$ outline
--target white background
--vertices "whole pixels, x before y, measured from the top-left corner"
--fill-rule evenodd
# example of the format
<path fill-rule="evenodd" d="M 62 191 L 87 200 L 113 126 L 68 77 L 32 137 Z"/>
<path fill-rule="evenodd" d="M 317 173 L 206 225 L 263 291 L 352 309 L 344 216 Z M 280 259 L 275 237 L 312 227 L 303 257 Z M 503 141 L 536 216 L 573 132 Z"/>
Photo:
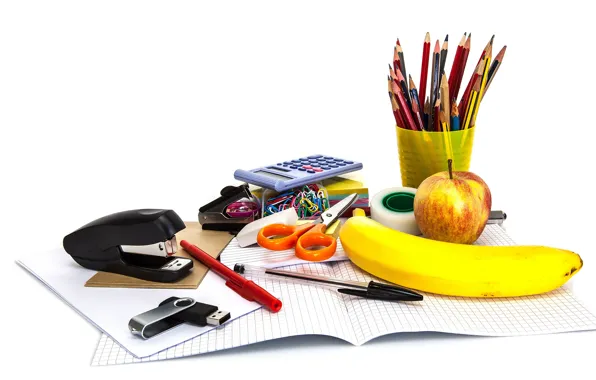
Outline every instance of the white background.
<path fill-rule="evenodd" d="M 387 186 L 401 186 L 393 118 L 387 94 L 386 73 L 397 36 L 404 47 L 407 71 L 419 82 L 422 43 L 427 30 L 434 40 L 450 34 L 449 68 L 462 32 L 473 32 L 472 47 L 464 84 L 491 34 L 496 34 L 494 55 L 505 44 L 509 45 L 505 59 L 480 108 L 471 170 L 487 181 L 494 197 L 493 208 L 508 212 L 507 228 L 518 242 L 556 246 L 578 251 L 586 266 L 572 281 L 574 292 L 596 313 L 596 258 L 594 238 L 594 146 L 593 95 L 594 81 L 593 15 L 586 2 L 542 2 L 538 5 L 443 1 L 340 2 L 322 1 L 278 2 L 118 1 L 31 1 L 3 2 L 0 11 L 0 104 L 2 192 L 2 289 L 5 305 L 2 309 L 2 369 L 43 377 L 51 373 L 64 378 L 227 378 L 232 370 L 240 378 L 370 378 L 418 376 L 470 378 L 513 377 L 549 375 L 594 378 L 594 332 L 518 338 L 485 338 L 427 334 L 405 334 L 385 337 L 358 348 L 334 339 L 312 337 L 282 340 L 208 355 L 170 361 L 99 368 L 89 367 L 100 333 L 13 261 L 23 252 L 41 252 L 60 245 L 62 237 L 91 220 L 110 213 L 135 208 L 172 208 L 187 221 L 196 220 L 198 207 L 218 196 L 220 188 L 235 183 L 233 172 L 317 152 L 363 161 L 365 178 L 372 194 Z"/>

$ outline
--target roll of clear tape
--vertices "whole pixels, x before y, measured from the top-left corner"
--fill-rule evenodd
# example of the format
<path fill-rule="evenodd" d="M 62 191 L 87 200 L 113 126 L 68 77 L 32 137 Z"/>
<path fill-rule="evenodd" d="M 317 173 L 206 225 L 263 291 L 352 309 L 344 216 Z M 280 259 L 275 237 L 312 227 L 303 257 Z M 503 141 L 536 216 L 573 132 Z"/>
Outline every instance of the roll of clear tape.
<path fill-rule="evenodd" d="M 422 235 L 417 224 L 414 213 L 414 200 L 416 192 L 416 188 L 404 187 L 394 187 L 385 189 L 375 194 L 370 203 L 371 220 L 372 219 L 390 228 L 413 235 Z"/>

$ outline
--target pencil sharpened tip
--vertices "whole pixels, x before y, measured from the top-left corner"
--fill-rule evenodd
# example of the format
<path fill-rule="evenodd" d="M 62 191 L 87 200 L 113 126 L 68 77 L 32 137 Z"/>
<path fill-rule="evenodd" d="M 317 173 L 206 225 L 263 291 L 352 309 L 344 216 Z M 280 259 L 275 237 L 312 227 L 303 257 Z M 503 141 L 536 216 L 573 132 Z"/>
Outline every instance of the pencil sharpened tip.
<path fill-rule="evenodd" d="M 445 41 L 448 41 L 448 36 L 449 38 L 448 33 L 445 38 Z"/>

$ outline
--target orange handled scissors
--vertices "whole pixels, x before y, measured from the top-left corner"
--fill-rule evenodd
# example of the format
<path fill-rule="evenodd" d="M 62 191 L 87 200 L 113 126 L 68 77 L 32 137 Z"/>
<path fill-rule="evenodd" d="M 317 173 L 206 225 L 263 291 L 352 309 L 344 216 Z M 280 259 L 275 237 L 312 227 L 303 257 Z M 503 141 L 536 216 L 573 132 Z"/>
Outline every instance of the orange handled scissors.
<path fill-rule="evenodd" d="M 308 224 L 297 226 L 281 224 L 272 224 L 265 227 L 260 230 L 257 236 L 257 243 L 262 247 L 267 249 L 276 251 L 289 249 L 295 246 L 295 254 L 298 258 L 309 261 L 320 261 L 325 260 L 333 256 L 337 247 L 337 240 L 333 237 L 324 233 L 327 227 L 334 222 L 352 206 L 359 196 L 355 193 L 348 196 L 340 201 L 332 207 L 322 213 L 320 217 L 313 222 Z"/>

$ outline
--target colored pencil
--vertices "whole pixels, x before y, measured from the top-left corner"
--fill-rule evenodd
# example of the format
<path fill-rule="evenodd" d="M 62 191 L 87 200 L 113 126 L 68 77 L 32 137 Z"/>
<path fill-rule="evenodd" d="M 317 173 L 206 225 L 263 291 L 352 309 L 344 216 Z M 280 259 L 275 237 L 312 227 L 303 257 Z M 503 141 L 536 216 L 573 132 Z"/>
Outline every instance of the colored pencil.
<path fill-rule="evenodd" d="M 438 93 L 438 73 L 440 62 L 440 54 L 439 41 L 437 40 L 433 51 L 431 71 L 431 78 L 430 99 L 430 103 L 432 109 L 437 99 Z M 430 125 L 434 127 L 434 115 L 431 108 L 430 118 Z"/>
<path fill-rule="evenodd" d="M 426 99 L 426 95 L 428 72 L 429 59 L 430 47 L 430 35 L 427 31 L 423 45 L 423 51 L 422 60 L 420 81 L 419 96 L 422 100 Z"/>
<path fill-rule="evenodd" d="M 417 130 L 417 127 L 415 123 L 410 110 L 406 101 L 403 93 L 397 84 L 393 81 L 392 85 L 392 89 L 393 93 L 397 96 L 397 103 L 399 107 L 402 114 L 402 117 L 408 129 Z"/>
<path fill-rule="evenodd" d="M 461 84 L 467 63 L 471 45 L 471 32 L 462 48 L 461 62 L 459 66 L 456 79 L 453 90 L 451 93 L 452 97 L 453 98 L 457 99 L 460 91 Z"/>
<path fill-rule="evenodd" d="M 475 82 L 470 93 L 470 99 L 467 105 L 463 127 L 462 129 L 470 129 L 472 120 L 474 114 L 475 114 L 478 103 L 481 84 L 481 79 L 482 78 L 478 77 Z"/>
<path fill-rule="evenodd" d="M 494 34 L 493 36 L 484 49 L 476 66 L 474 70 L 474 73 L 470 79 L 470 80 L 462 97 L 463 104 L 467 104 L 470 94 L 471 89 L 475 81 L 479 66 L 480 66 L 484 59 L 486 55 L 489 48 L 492 49 L 492 43 L 494 38 Z M 461 110 L 461 105 L 462 103 L 460 101 L 460 108 Z"/>
<path fill-rule="evenodd" d="M 397 51 L 397 47 L 395 45 L 394 49 L 393 60 L 393 69 L 395 75 L 397 69 L 399 66 L 399 56 Z"/>
<path fill-rule="evenodd" d="M 451 130 L 454 131 L 458 131 L 459 129 L 459 113 L 455 98 L 454 97 L 452 102 L 451 117 Z"/>
<path fill-rule="evenodd" d="M 392 86 L 393 82 L 392 78 L 389 76 L 387 77 L 388 81 L 388 93 L 392 107 L 392 109 L 397 126 L 401 128 L 406 128 L 405 124 L 402 117 L 401 116 L 400 111 L 394 96 L 393 93 Z"/>
<path fill-rule="evenodd" d="M 398 69 L 396 74 L 397 74 L 398 83 L 400 86 L 404 94 L 409 107 L 411 110 L 412 105 L 411 96 L 410 97 L 410 92 L 406 83 L 405 78 L 402 73 L 400 69 Z"/>
<path fill-rule="evenodd" d="M 407 77 L 405 62 L 403 50 L 400 43 L 399 38 L 397 38 L 396 42 L 396 46 L 398 54 L 400 60 L 400 64 L 399 68 L 400 68 L 404 78 Z"/>
<path fill-rule="evenodd" d="M 409 89 L 412 101 L 412 106 L 416 103 L 418 104 L 418 108 L 421 109 L 422 107 L 419 97 L 417 89 L 411 75 L 409 77 Z"/>
<path fill-rule="evenodd" d="M 457 47 L 453 63 L 448 79 L 450 94 L 454 94 L 455 86 L 461 65 L 461 62 L 463 47 L 466 41 L 466 37 L 467 33 L 464 33 L 461 40 Z"/>
<path fill-rule="evenodd" d="M 440 60 L 439 77 L 443 74 L 446 61 L 448 53 L 448 35 L 447 35 L 442 46 L 440 53 Z"/>
<path fill-rule="evenodd" d="M 440 101 L 437 97 L 433 110 L 433 117 L 434 125 L 433 129 L 437 132 L 441 131 L 440 122 Z"/>
<path fill-rule="evenodd" d="M 444 72 L 441 77 L 440 91 L 440 95 L 441 113 L 445 116 L 444 118 L 447 125 L 447 130 L 450 130 L 450 116 L 449 118 L 451 108 L 450 103 L 449 90 L 447 78 Z"/>
<path fill-rule="evenodd" d="M 430 117 L 430 103 L 428 95 L 425 100 L 424 109 L 424 123 L 426 131 L 431 130 L 430 122 L 431 118 Z"/>
<path fill-rule="evenodd" d="M 490 85 L 500 66 L 505 54 L 507 46 L 505 45 L 497 55 L 494 60 L 492 64 L 488 73 L 488 78 L 485 89 L 483 94 L 483 98 Z"/>
<path fill-rule="evenodd" d="M 412 111 L 415 117 L 415 120 L 418 124 L 420 130 L 425 130 L 425 127 L 421 113 L 421 106 L 417 90 L 411 76 L 409 76 L 409 87 L 412 101 L 411 105 L 412 107 Z"/>
<path fill-rule="evenodd" d="M 449 117 L 445 115 L 442 111 L 439 116 L 440 127 L 443 134 L 443 139 L 445 147 L 445 151 L 448 159 L 453 159 L 453 153 L 451 140 L 451 136 L 449 132 L 449 127 L 448 125 Z"/>
<path fill-rule="evenodd" d="M 485 59 L 482 76 L 480 82 L 481 83 L 480 88 L 477 104 L 473 115 L 470 127 L 474 127 L 475 125 L 476 119 L 482 98 L 483 98 L 485 91 L 486 85 L 488 78 L 488 74 L 490 66 L 492 55 L 492 44 L 487 53 Z"/>
<path fill-rule="evenodd" d="M 482 57 L 483 55 L 483 60 L 477 65 L 468 85 L 463 95 L 459 105 L 459 109 L 467 112 L 468 106 L 469 101 L 472 88 L 475 83 L 477 79 L 481 78 L 482 74 L 484 70 L 484 61 L 485 63 L 484 57 L 486 52 L 483 52 Z"/>

